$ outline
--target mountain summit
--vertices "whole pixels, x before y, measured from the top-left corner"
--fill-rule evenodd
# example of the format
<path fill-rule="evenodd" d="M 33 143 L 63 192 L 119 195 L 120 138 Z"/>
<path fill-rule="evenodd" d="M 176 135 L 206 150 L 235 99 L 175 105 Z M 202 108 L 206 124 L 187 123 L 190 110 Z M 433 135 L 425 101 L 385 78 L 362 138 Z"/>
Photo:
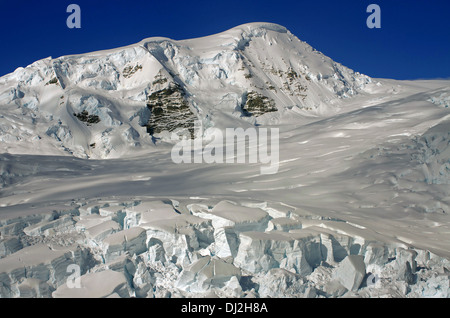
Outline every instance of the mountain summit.
<path fill-rule="evenodd" d="M 167 140 L 170 132 L 180 128 L 193 132 L 193 122 L 198 119 L 207 127 L 230 127 L 275 124 L 284 118 L 291 119 L 334 113 L 340 109 L 342 100 L 367 91 L 372 82 L 371 78 L 353 71 L 327 57 L 299 39 L 282 26 L 270 23 L 251 23 L 241 25 L 221 33 L 200 38 L 178 41 L 159 37 L 149 38 L 130 46 L 90 53 L 43 59 L 0 78 L 0 104 L 2 111 L 0 138 L 2 142 L 2 152 L 27 153 L 37 145 L 43 154 L 69 154 L 83 158 L 111 158 L 124 156 L 132 148 L 135 152 L 152 146 L 156 140 Z"/>

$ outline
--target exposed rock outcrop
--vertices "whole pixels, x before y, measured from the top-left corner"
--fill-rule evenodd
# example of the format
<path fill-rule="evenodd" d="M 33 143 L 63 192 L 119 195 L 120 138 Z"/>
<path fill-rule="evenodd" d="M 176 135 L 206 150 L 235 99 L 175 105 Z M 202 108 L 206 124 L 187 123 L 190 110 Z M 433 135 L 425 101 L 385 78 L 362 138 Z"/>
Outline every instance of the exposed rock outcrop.
<path fill-rule="evenodd" d="M 151 116 L 147 125 L 147 131 L 152 135 L 160 133 L 164 131 L 172 132 L 178 129 L 186 129 L 189 133 L 190 137 L 194 137 L 194 121 L 196 118 L 195 114 L 193 113 L 185 96 L 186 94 L 179 84 L 171 83 L 164 89 L 151 93 L 147 100 L 147 106 L 151 112 Z"/>

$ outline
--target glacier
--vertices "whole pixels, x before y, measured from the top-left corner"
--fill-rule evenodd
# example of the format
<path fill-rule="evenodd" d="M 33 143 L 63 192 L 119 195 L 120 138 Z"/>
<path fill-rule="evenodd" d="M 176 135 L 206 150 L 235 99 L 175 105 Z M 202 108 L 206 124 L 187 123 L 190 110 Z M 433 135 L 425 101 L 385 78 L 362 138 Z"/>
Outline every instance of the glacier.
<path fill-rule="evenodd" d="M 403 81 L 369 77 L 337 63 L 299 39 L 283 26 L 262 22 L 241 25 L 218 34 L 195 39 L 179 40 L 157 37 L 116 49 L 39 60 L 0 78 L 0 298 L 56 297 L 186 298 L 197 297 L 248 298 L 423 297 L 450 298 L 450 172 L 450 115 L 448 105 L 450 80 Z M 208 134 L 199 136 L 192 123 L 200 121 L 206 132 L 236 128 L 275 128 L 279 130 L 279 170 L 272 174 L 260 174 L 261 163 L 175 163 L 171 158 L 175 134 L 211 140 Z M 79 287 L 72 287 L 73 267 L 79 268 Z"/>

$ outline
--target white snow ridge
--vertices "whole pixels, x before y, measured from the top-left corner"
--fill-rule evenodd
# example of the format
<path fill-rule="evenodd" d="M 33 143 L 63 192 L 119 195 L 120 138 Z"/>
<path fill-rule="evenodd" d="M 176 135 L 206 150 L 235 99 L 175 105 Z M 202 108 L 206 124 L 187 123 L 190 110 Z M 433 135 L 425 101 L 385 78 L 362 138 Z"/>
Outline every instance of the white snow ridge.
<path fill-rule="evenodd" d="M 179 41 L 163 38 L 150 38 L 126 47 L 92 53 L 43 59 L 0 78 L 0 298 L 50 297 L 123 297 L 178 298 L 209 297 L 232 298 L 424 297 L 450 298 L 450 110 L 448 106 L 449 80 L 403 81 L 370 78 L 331 60 L 291 34 L 285 27 L 269 23 L 250 23 L 209 37 Z M 215 137 L 207 132 L 230 129 L 278 129 L 278 158 L 277 173 L 261 174 L 262 162 L 173 162 L 171 155 L 176 135 L 212 143 Z M 202 132 L 194 128 L 197 121 L 202 123 Z"/>

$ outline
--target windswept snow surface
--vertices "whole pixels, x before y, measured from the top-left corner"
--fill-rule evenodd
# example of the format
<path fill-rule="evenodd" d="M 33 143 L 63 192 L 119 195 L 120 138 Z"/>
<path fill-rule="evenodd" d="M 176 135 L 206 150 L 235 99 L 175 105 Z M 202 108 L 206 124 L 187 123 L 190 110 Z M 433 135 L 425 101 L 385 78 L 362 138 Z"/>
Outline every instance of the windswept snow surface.
<path fill-rule="evenodd" d="M 251 23 L 205 38 L 179 41 L 153 37 L 127 47 L 93 53 L 45 59 L 0 78 L 0 296 L 7 297 L 273 297 L 450 297 L 450 110 L 448 106 L 450 80 L 402 81 L 370 78 L 338 64 L 295 37 L 282 26 L 266 23 Z M 265 127 L 279 129 L 279 170 L 273 174 L 260 174 L 261 163 L 173 163 L 169 130 L 150 136 L 145 126 L 153 115 L 146 104 L 154 92 L 167 92 L 175 87 L 184 93 L 176 95 L 206 128 Z M 271 100 L 278 111 L 268 111 L 259 116 L 249 116 L 241 111 L 251 91 Z M 75 264 L 81 276 L 79 289 L 70 281 L 75 273 L 66 269 Z M 89 123 L 76 116 L 84 111 L 98 119 Z M 169 121 L 178 121 L 176 114 Z"/>

